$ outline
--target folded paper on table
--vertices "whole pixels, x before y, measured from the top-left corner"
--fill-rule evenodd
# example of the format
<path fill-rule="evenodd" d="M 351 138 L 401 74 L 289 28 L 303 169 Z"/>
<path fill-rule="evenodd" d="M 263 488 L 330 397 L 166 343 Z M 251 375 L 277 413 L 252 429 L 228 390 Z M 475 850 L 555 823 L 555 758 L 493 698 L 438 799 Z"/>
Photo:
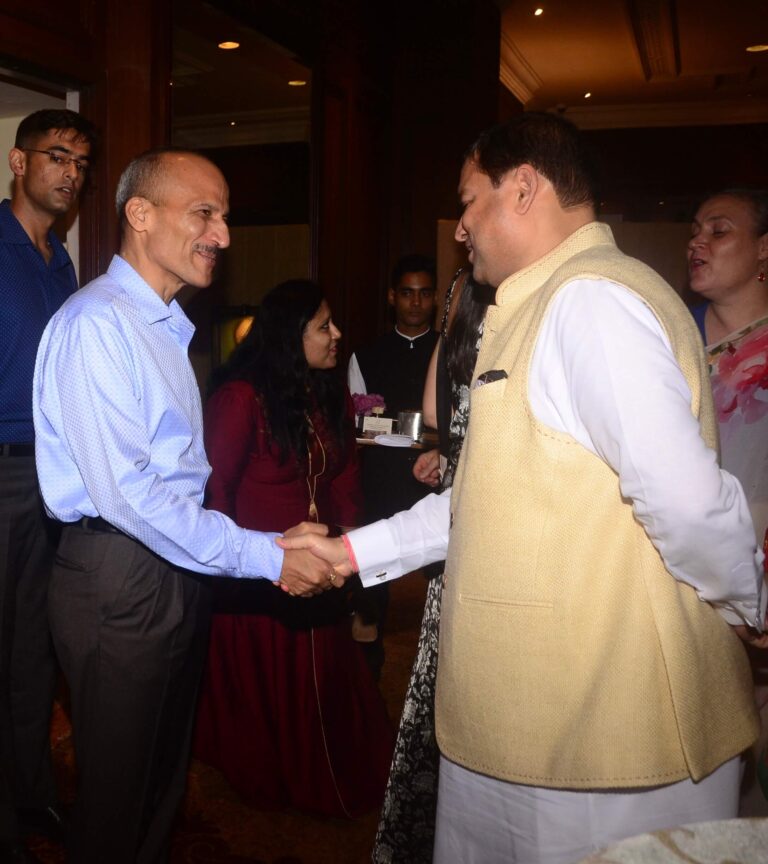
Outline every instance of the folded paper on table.
<path fill-rule="evenodd" d="M 407 435 L 391 434 L 381 434 L 383 435 L 378 435 L 374 438 L 375 442 L 384 446 L 399 447 L 409 447 L 414 443 L 414 439 Z"/>

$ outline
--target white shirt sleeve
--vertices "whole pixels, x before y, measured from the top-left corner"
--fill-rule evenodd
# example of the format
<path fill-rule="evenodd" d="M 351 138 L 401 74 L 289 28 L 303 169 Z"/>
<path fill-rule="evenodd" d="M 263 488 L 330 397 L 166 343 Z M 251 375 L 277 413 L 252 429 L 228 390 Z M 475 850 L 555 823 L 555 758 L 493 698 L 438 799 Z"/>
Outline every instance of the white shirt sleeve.
<path fill-rule="evenodd" d="M 534 414 L 541 422 L 570 435 L 617 471 L 622 495 L 632 501 L 634 513 L 675 578 L 692 586 L 701 599 L 712 603 L 730 624 L 745 623 L 762 628 L 768 592 L 762 591 L 762 553 L 757 549 L 754 530 L 745 496 L 737 479 L 719 468 L 715 454 L 701 439 L 698 420 L 691 414 L 691 394 L 662 327 L 649 307 L 627 289 L 605 280 L 581 280 L 570 283 L 559 292 L 545 318 L 533 356 L 529 381 L 529 397 Z"/>
<path fill-rule="evenodd" d="M 347 533 L 359 567 L 361 582 L 367 587 L 392 580 L 430 563 L 444 559 L 447 551 L 450 522 L 450 488 L 439 494 L 432 493 L 416 503 L 411 509 Z"/>
<path fill-rule="evenodd" d="M 355 354 L 353 353 L 350 358 L 348 366 L 348 387 L 351 394 L 366 394 L 367 390 L 365 382 L 363 377 Z"/>

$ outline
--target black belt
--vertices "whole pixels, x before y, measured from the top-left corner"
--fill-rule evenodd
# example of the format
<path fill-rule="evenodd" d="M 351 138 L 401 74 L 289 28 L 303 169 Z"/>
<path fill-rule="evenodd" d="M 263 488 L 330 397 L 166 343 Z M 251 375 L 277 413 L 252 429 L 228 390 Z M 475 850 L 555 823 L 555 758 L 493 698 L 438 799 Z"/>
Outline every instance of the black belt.
<path fill-rule="evenodd" d="M 99 533 L 106 533 L 123 534 L 123 532 L 99 516 L 94 517 L 86 516 L 72 524 L 84 530 Z"/>
<path fill-rule="evenodd" d="M 9 443 L 0 444 L 0 458 L 7 457 L 34 457 L 35 453 L 35 447 L 34 443 L 15 444 Z"/>

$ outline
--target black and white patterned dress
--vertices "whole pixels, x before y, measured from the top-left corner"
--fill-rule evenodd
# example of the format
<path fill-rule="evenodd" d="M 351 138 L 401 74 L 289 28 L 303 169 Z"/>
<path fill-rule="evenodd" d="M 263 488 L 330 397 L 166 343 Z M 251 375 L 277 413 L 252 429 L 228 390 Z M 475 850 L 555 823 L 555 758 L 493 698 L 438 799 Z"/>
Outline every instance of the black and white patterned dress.
<path fill-rule="evenodd" d="M 443 573 L 429 580 L 418 646 L 406 695 L 385 796 L 372 855 L 373 864 L 431 864 L 433 854 L 438 778 L 439 753 L 435 735 L 434 708 L 438 653 L 438 640 Z M 458 387 L 451 383 L 451 400 L 454 410 L 449 429 L 449 450 L 442 485 L 444 489 L 451 486 L 466 432 L 469 408 L 469 389 L 466 384 Z M 447 309 L 457 278 L 457 274 L 446 299 Z M 481 325 L 476 346 L 478 351 L 483 330 Z"/>

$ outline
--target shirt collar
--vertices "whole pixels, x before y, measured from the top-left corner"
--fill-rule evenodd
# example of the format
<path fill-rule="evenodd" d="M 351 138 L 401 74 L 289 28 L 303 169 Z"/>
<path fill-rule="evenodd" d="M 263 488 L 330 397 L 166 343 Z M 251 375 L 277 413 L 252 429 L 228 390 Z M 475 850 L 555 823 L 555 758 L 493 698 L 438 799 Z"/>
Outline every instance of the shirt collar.
<path fill-rule="evenodd" d="M 190 340 L 195 330 L 194 326 L 185 314 L 176 300 L 172 299 L 167 305 L 152 288 L 130 264 L 117 253 L 112 259 L 107 271 L 108 275 L 116 281 L 131 298 L 136 308 L 149 324 L 169 320 L 179 331 L 188 331 Z"/>
<path fill-rule="evenodd" d="M 4 199 L 0 204 L 0 237 L 4 243 L 34 247 L 32 241 L 22 225 L 12 211 L 10 199 Z M 58 269 L 65 266 L 69 266 L 71 262 L 68 254 L 52 229 L 48 233 L 48 238 L 52 251 L 52 258 L 49 266 L 53 269 Z"/>
<path fill-rule="evenodd" d="M 431 328 L 429 327 L 422 333 L 412 337 L 402 333 L 398 328 L 396 324 L 394 329 L 398 336 L 412 343 L 426 335 L 431 332 Z"/>
<path fill-rule="evenodd" d="M 11 203 L 9 199 L 4 199 L 0 204 L 0 232 L 4 242 L 15 244 L 30 245 L 31 240 L 11 209 Z"/>

